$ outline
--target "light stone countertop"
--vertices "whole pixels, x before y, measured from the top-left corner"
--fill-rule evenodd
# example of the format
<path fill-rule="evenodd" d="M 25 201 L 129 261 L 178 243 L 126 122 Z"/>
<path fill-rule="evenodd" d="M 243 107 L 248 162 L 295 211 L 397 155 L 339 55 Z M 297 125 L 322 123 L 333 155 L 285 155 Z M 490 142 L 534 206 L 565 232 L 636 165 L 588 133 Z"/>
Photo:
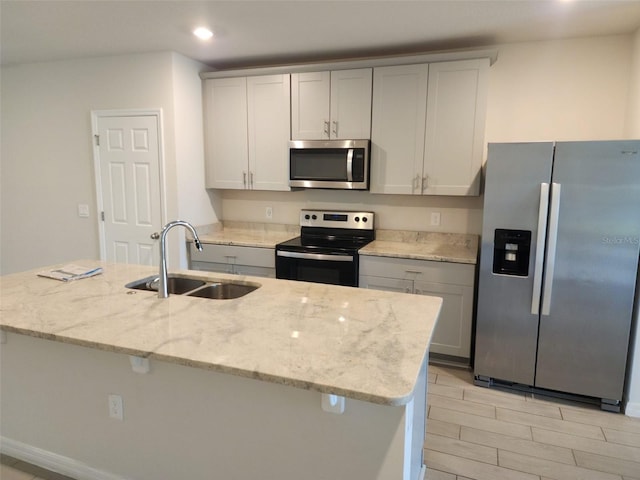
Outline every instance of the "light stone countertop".
<path fill-rule="evenodd" d="M 222 223 L 218 223 L 201 227 L 197 227 L 198 236 L 202 243 L 207 244 L 230 245 L 266 248 L 275 248 L 276 244 L 286 241 L 300 235 L 300 227 L 292 225 L 259 223 L 228 221 Z"/>
<path fill-rule="evenodd" d="M 412 231 L 388 230 L 378 229 L 376 233 L 376 240 L 359 250 L 360 255 L 392 257 L 469 264 L 477 264 L 479 236 L 471 234 L 462 234 Z M 201 227 L 197 229 L 200 240 L 204 243 L 269 248 L 275 248 L 275 244 L 294 238 L 300 234 L 300 227 L 292 225 L 225 221 L 226 222 Z"/>
<path fill-rule="evenodd" d="M 35 276 L 45 268 L 0 277 L 0 329 L 66 343 L 180 364 L 387 405 L 402 405 L 411 400 L 420 369 L 425 359 L 442 302 L 440 298 L 321 284 L 203 272 L 170 272 L 190 275 L 207 280 L 223 280 L 255 282 L 263 286 L 245 296 L 234 300 L 213 300 L 174 295 L 166 299 L 158 299 L 156 293 L 127 289 L 124 284 L 157 273 L 153 267 L 79 260 L 72 263 L 88 267 L 103 266 L 104 274 L 67 283 Z"/>
<path fill-rule="evenodd" d="M 469 264 L 476 264 L 478 256 L 478 236 L 470 234 L 460 234 L 429 232 L 376 230 L 376 240 L 359 250 L 359 255 L 389 257 Z"/>

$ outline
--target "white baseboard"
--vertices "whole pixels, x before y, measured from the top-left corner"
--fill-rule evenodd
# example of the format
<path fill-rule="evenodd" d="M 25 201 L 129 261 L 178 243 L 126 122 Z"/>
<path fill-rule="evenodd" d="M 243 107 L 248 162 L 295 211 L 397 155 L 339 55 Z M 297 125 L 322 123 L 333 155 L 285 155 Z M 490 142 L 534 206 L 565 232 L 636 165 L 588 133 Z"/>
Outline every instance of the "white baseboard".
<path fill-rule="evenodd" d="M 632 417 L 640 418 L 640 402 L 628 402 L 625 407 L 625 415 Z"/>
<path fill-rule="evenodd" d="M 123 477 L 107 472 L 99 470 L 70 458 L 48 451 L 14 440 L 0 436 L 0 451 L 1 453 L 48 470 L 80 480 L 128 480 Z"/>

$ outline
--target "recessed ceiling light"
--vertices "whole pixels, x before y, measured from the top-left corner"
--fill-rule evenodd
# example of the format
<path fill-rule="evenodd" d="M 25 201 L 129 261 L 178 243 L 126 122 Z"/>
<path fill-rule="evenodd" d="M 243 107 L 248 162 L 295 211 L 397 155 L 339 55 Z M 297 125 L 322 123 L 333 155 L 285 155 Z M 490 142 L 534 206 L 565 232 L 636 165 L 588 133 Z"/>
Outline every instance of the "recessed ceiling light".
<path fill-rule="evenodd" d="M 207 40 L 213 37 L 213 32 L 210 30 L 204 27 L 197 27 L 193 32 L 193 34 L 202 40 Z"/>

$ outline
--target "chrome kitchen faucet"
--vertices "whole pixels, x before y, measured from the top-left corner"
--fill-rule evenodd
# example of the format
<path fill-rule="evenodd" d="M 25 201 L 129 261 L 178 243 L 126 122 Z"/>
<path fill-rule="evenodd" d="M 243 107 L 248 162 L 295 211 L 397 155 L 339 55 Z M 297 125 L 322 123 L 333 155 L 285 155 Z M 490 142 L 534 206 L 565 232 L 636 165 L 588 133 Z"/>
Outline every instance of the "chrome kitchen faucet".
<path fill-rule="evenodd" d="M 170 229 L 176 226 L 183 226 L 191 231 L 194 238 L 194 244 L 199 251 L 202 251 L 202 246 L 195 229 L 190 223 L 180 220 L 175 220 L 165 225 L 159 236 L 160 240 L 160 263 L 158 293 L 158 298 L 166 298 L 169 296 L 168 289 L 168 275 L 166 261 L 166 235 Z M 158 238 L 155 233 L 151 238 Z"/>

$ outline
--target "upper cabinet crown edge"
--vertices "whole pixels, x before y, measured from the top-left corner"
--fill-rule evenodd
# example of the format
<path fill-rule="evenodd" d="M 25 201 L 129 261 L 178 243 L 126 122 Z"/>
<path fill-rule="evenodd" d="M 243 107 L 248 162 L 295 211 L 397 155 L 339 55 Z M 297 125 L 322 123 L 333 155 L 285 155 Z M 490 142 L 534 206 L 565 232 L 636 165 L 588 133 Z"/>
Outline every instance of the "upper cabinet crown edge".
<path fill-rule="evenodd" d="M 407 55 L 372 57 L 359 58 L 347 60 L 262 67 L 233 69 L 204 72 L 199 73 L 202 79 L 224 78 L 228 77 L 285 74 L 311 72 L 322 70 L 337 70 L 413 64 L 424 63 L 430 63 L 488 58 L 491 66 L 498 60 L 498 49 L 486 49 L 455 50 L 412 55 Z"/>

